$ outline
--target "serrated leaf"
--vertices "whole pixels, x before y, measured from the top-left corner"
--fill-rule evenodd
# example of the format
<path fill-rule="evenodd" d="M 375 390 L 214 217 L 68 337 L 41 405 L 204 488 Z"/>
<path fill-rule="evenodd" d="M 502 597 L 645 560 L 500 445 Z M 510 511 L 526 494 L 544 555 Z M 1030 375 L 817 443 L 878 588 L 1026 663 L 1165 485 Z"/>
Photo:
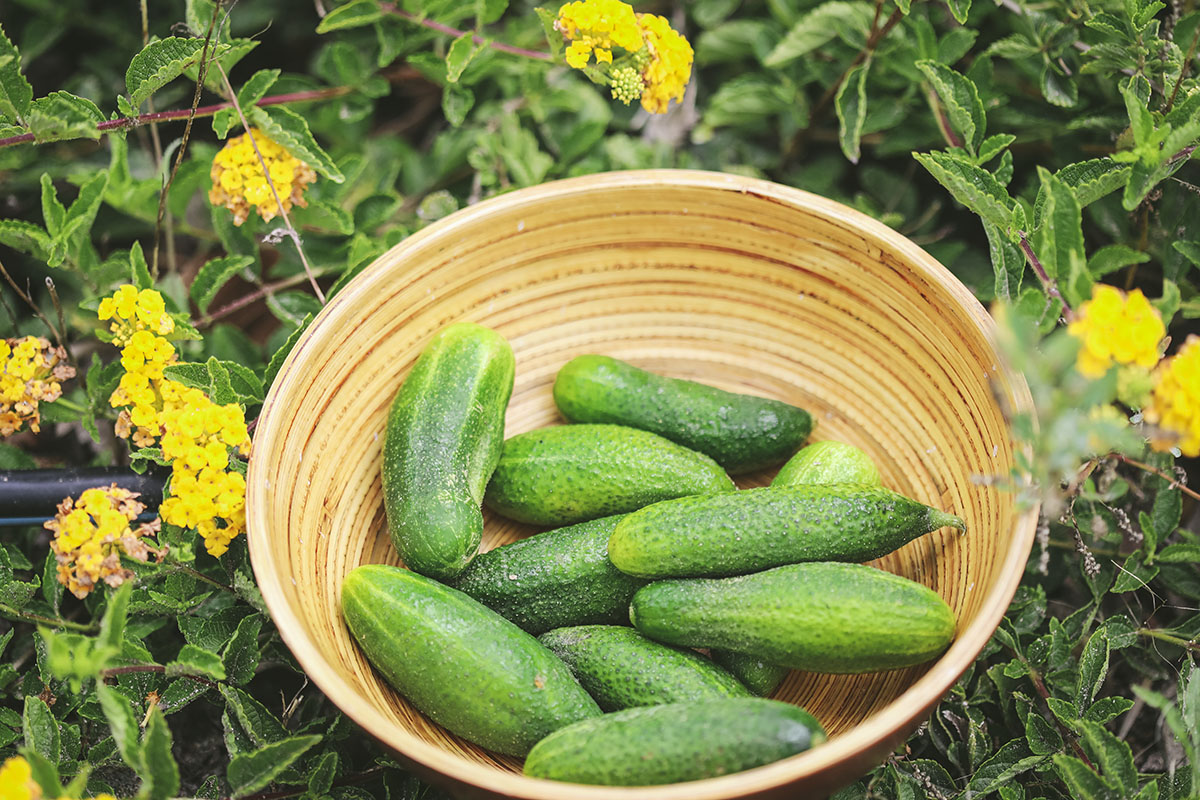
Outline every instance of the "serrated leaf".
<path fill-rule="evenodd" d="M 189 296 L 201 314 L 206 314 L 210 305 L 223 286 L 240 272 L 254 265 L 256 259 L 247 255 L 232 255 L 207 261 L 197 273 L 189 290 Z"/>
<path fill-rule="evenodd" d="M 1156 563 L 1200 563 L 1200 545 L 1188 543 L 1177 543 L 1169 546 L 1159 551 L 1155 558 Z"/>
<path fill-rule="evenodd" d="M 302 755 L 322 739 L 319 735 L 293 737 L 267 745 L 249 753 L 239 754 L 232 759 L 227 770 L 227 778 L 235 799 L 258 791 L 270 784 L 274 778 L 294 763 Z"/>
<path fill-rule="evenodd" d="M 1147 565 L 1142 549 L 1128 556 L 1119 571 L 1115 583 L 1110 591 L 1116 594 L 1147 588 L 1149 582 L 1159 574 L 1159 567 Z"/>
<path fill-rule="evenodd" d="M 994 273 L 995 294 L 997 299 L 1015 302 L 1019 295 L 1026 267 L 1026 260 L 1019 248 L 1010 241 L 992 224 L 982 221 L 988 239 L 990 255 Z"/>
<path fill-rule="evenodd" d="M 63 225 L 57 236 L 65 241 L 78 234 L 90 232 L 93 223 L 103 199 L 108 180 L 108 170 L 101 170 L 80 185 L 78 195 L 67 211 Z"/>
<path fill-rule="evenodd" d="M 955 20 L 960 24 L 965 24 L 968 16 L 971 5 L 971 0 L 947 0 L 947 4 Z"/>
<path fill-rule="evenodd" d="M 860 65 L 851 70 L 839 88 L 835 100 L 835 108 L 839 123 L 839 141 L 843 153 L 850 162 L 857 164 L 861 153 L 861 136 L 867 108 L 866 81 L 870 65 L 869 58 Z"/>
<path fill-rule="evenodd" d="M 1092 278 L 1088 272 L 1083 237 L 1081 208 L 1072 189 L 1043 168 L 1039 168 L 1039 175 L 1047 198 L 1040 227 L 1035 230 L 1032 245 L 1048 275 L 1057 281 L 1069 305 L 1076 306 L 1091 297 Z"/>
<path fill-rule="evenodd" d="M 1119 796 L 1106 785 L 1097 774 L 1087 767 L 1080 759 L 1070 756 L 1060 754 L 1053 757 L 1053 762 L 1058 773 L 1071 792 L 1071 796 L 1077 800 L 1119 800 Z"/>
<path fill-rule="evenodd" d="M 277 81 L 281 73 L 280 69 L 262 69 L 254 73 L 242 86 L 238 91 L 238 104 L 244 109 L 257 103 Z"/>
<path fill-rule="evenodd" d="M 182 384 L 189 388 L 194 388 L 207 392 L 210 385 L 210 378 L 206 365 L 185 362 L 170 365 L 164 368 L 164 376 Z"/>
<path fill-rule="evenodd" d="M 321 302 L 311 295 L 303 292 L 279 292 L 268 296 L 267 301 L 268 309 L 279 319 L 284 322 L 298 326 L 306 316 L 318 313 L 321 308 Z"/>
<path fill-rule="evenodd" d="M 1134 705 L 1133 701 L 1123 697 L 1112 696 L 1099 699 L 1090 706 L 1082 719 L 1102 725 L 1107 723 L 1129 710 Z"/>
<path fill-rule="evenodd" d="M 2 26 L 0 26 L 0 57 L 8 57 L 0 66 L 0 113 L 12 120 L 24 125 L 30 108 L 33 95 L 32 87 L 21 71 L 19 51 L 8 38 Z"/>
<path fill-rule="evenodd" d="M 0 602 L 17 609 L 23 608 L 28 601 L 36 592 L 39 584 L 36 580 L 32 582 L 20 581 L 15 579 L 12 565 L 8 551 L 0 546 Z"/>
<path fill-rule="evenodd" d="M 52 238 L 58 238 L 66 219 L 66 208 L 58 198 L 51 176 L 47 172 L 40 175 L 41 199 L 43 218 L 47 230 Z"/>
<path fill-rule="evenodd" d="M 47 759 L 38 751 L 28 747 L 22 748 L 21 753 L 29 764 L 32 779 L 42 791 L 43 796 L 55 798 L 64 796 L 64 788 L 60 781 L 57 764 Z"/>
<path fill-rule="evenodd" d="M 1054 173 L 1054 177 L 1073 190 L 1081 208 L 1122 187 L 1127 182 L 1130 170 L 1129 165 L 1116 162 L 1109 158 L 1090 160 L 1069 165 Z M 1044 208 L 1047 198 L 1045 188 L 1041 187 L 1037 196 L 1034 207 L 1034 228 L 1040 226 L 1044 215 Z"/>
<path fill-rule="evenodd" d="M 1096 251 L 1088 260 L 1088 271 L 1094 277 L 1098 278 L 1133 264 L 1145 263 L 1150 260 L 1150 255 L 1121 244 L 1115 244 L 1106 246 Z"/>
<path fill-rule="evenodd" d="M 1043 97 L 1052 105 L 1069 108 L 1075 106 L 1078 100 L 1078 88 L 1071 78 L 1060 74 L 1055 68 L 1048 64 L 1042 70 L 1040 82 Z"/>
<path fill-rule="evenodd" d="M 992 174 L 979 167 L 944 153 L 935 151 L 930 153 L 913 153 L 914 157 L 947 189 L 956 200 L 1001 230 L 1006 230 L 1009 223 L 1013 202 L 1005 189 Z"/>
<path fill-rule="evenodd" d="M 333 781 L 337 771 L 338 763 L 338 753 L 330 751 L 322 754 L 315 766 L 310 769 L 307 784 L 309 793 L 314 796 L 321 796 L 327 794 L 332 786 Z"/>
<path fill-rule="evenodd" d="M 475 43 L 473 32 L 467 32 L 454 39 L 447 51 L 446 60 L 447 73 L 446 78 L 449 83 L 457 83 L 463 72 L 476 55 L 482 50 L 482 45 Z"/>
<path fill-rule="evenodd" d="M 30 255 L 39 260 L 47 260 L 51 245 L 51 239 L 47 232 L 40 226 L 28 221 L 15 219 L 0 219 L 0 243 L 13 249 Z"/>
<path fill-rule="evenodd" d="M 248 120 L 263 131 L 267 136 L 287 150 L 293 156 L 305 162 L 320 174 L 336 183 L 343 183 L 344 176 L 333 161 L 317 143 L 313 137 L 304 118 L 295 112 L 283 106 L 273 106 L 268 108 L 256 107 L 247 111 Z"/>
<path fill-rule="evenodd" d="M 232 387 L 230 374 L 221 361 L 211 356 L 205 366 L 209 375 L 210 386 L 209 393 L 210 398 L 214 404 L 221 406 L 236 402 L 238 398 Z"/>
<path fill-rule="evenodd" d="M 314 318 L 312 314 L 307 314 L 293 333 L 289 336 L 285 342 L 272 356 L 265 372 L 263 382 L 265 389 L 269 390 L 283 365 L 286 358 L 295 344 Z"/>
<path fill-rule="evenodd" d="M 122 759 L 129 767 L 140 774 L 144 767 L 143 754 L 138 740 L 139 730 L 138 722 L 131 703 L 124 695 L 101 682 L 97 682 L 96 691 L 100 704 Z"/>
<path fill-rule="evenodd" d="M 143 756 L 146 770 L 144 790 L 151 800 L 167 800 L 175 796 L 180 787 L 180 773 L 178 765 L 172 754 L 173 737 L 162 713 L 157 706 L 152 706 L 150 712 L 143 743 Z"/>
<path fill-rule="evenodd" d="M 915 64 L 930 82 L 946 110 L 952 128 L 959 133 L 964 145 L 970 153 L 975 154 L 985 138 L 986 118 L 984 108 L 975 85 L 970 79 L 943 64 L 929 60 L 920 60 Z"/>
<path fill-rule="evenodd" d="M 840 27 L 847 24 L 853 27 L 869 27 L 873 8 L 866 3 L 832 0 L 818 6 L 799 18 L 763 61 L 764 66 L 771 68 L 781 67 L 809 53 L 839 35 Z"/>
<path fill-rule="evenodd" d="M 1022 774 L 1041 764 L 1046 760 L 1045 756 L 1031 755 L 1025 743 L 1017 738 L 1003 746 L 993 755 L 979 766 L 966 786 L 971 797 L 981 797 L 986 794 L 998 790 Z"/>
<path fill-rule="evenodd" d="M 61 757 L 61 738 L 58 722 L 45 702 L 37 697 L 27 695 L 24 700 L 23 718 L 24 722 L 23 729 L 25 746 L 34 750 L 52 764 L 57 764 Z"/>
<path fill-rule="evenodd" d="M 979 165 L 985 164 L 997 155 L 1003 152 L 1015 141 L 1016 137 L 1010 134 L 995 134 L 983 140 L 980 144 L 978 150 L 977 157 Z"/>
<path fill-rule="evenodd" d="M 462 125 L 475 102 L 475 95 L 470 89 L 459 84 L 451 84 L 444 88 L 442 98 L 442 110 L 448 122 L 454 127 L 458 127 Z"/>
<path fill-rule="evenodd" d="M 1155 497 L 1150 514 L 1151 520 L 1158 542 L 1165 541 L 1179 526 L 1182 516 L 1182 492 L 1178 489 L 1163 489 Z"/>
<path fill-rule="evenodd" d="M 185 69 L 198 63 L 202 57 L 206 43 L 204 38 L 168 37 L 148 43 L 131 61 L 125 75 L 126 87 L 132 107 L 137 108 L 157 90 L 184 73 Z M 219 56 L 228 49 L 228 45 L 209 46 L 209 57 Z"/>
<path fill-rule="evenodd" d="M 166 676 L 171 677 L 176 677 L 184 675 L 196 675 L 209 678 L 216 681 L 221 681 L 225 679 L 226 675 L 222 659 L 215 653 L 200 647 L 190 644 L 184 644 L 177 655 L 176 659 L 166 665 Z"/>
<path fill-rule="evenodd" d="M 1107 675 L 1109 664 L 1109 644 L 1106 630 L 1102 626 L 1091 635 L 1080 656 L 1073 697 L 1077 709 L 1086 710 L 1099 692 Z"/>
<path fill-rule="evenodd" d="M 1120 787 L 1122 796 L 1131 796 L 1137 792 L 1138 774 L 1130 747 L 1097 723 L 1085 720 L 1080 722 L 1081 744 L 1093 763 L 1099 770 L 1106 783 Z"/>
<path fill-rule="evenodd" d="M 220 690 L 226 702 L 228 710 L 238 722 L 254 747 L 259 747 L 285 739 L 288 735 L 288 731 L 275 715 L 253 697 L 236 687 L 222 686 Z"/>
<path fill-rule="evenodd" d="M 130 280 L 139 290 L 152 288 L 153 280 L 150 274 L 148 265 L 139 241 L 130 247 Z"/>
<path fill-rule="evenodd" d="M 132 592 L 132 582 L 124 582 L 119 589 L 110 595 L 101 624 L 99 642 L 119 653 L 124 641 L 128 614 L 129 603 Z"/>
<path fill-rule="evenodd" d="M 234 685 L 241 685 L 246 683 L 252 678 L 260 660 L 260 652 L 258 637 L 262 624 L 262 616 L 252 615 L 242 619 L 222 655 L 228 682 Z"/>
<path fill-rule="evenodd" d="M 28 115 L 29 128 L 38 143 L 42 143 L 77 138 L 99 139 L 100 135 L 97 125 L 104 120 L 104 116 L 93 102 L 65 91 L 56 91 L 34 101 L 30 107 Z"/>
<path fill-rule="evenodd" d="M 378 0 L 355 0 L 351 2 L 334 8 L 322 18 L 316 28 L 317 34 L 323 34 L 338 30 L 369 25 L 384 17 L 385 13 L 381 8 Z"/>
<path fill-rule="evenodd" d="M 998 56 L 1012 60 L 1019 60 L 1026 59 L 1039 53 L 1041 49 L 1023 34 L 1014 34 L 1000 39 L 990 45 L 983 55 Z"/>
<path fill-rule="evenodd" d="M 1039 713 L 1035 710 L 1031 710 L 1026 720 L 1025 727 L 1026 739 L 1032 753 L 1036 755 L 1047 755 L 1060 751 L 1063 746 L 1063 739 L 1056 729 Z"/>

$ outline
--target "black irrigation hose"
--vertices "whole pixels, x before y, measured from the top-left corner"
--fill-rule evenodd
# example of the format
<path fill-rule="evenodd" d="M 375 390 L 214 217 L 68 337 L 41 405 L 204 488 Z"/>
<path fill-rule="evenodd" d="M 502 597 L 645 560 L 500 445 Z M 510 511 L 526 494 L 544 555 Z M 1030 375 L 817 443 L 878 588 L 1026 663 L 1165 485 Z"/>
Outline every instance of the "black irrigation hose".
<path fill-rule="evenodd" d="M 140 493 L 139 501 L 145 504 L 147 512 L 155 512 L 162 499 L 163 486 L 169 472 L 162 470 L 138 474 L 127 468 L 114 467 L 32 470 L 0 470 L 0 526 L 37 525 L 55 516 L 58 504 L 66 497 L 77 497 L 88 489 L 109 486 L 114 483 L 121 488 Z M 152 519 L 155 513 L 142 514 L 146 520 Z"/>

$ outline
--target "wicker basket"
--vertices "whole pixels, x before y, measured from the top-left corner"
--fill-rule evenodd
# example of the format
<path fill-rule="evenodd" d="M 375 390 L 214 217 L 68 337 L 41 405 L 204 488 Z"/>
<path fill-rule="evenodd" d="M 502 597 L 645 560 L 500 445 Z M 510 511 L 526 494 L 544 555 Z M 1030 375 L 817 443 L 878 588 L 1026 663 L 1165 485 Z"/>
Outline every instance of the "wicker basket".
<path fill-rule="evenodd" d="M 974 476 L 1007 473 L 1014 457 L 999 402 L 1028 409 L 1027 387 L 1000 367 L 985 310 L 949 272 L 916 246 L 881 224 L 834 202 L 768 182 L 721 174 L 684 171 L 644 171 L 587 176 L 519 191 L 467 208 L 417 233 L 379 258 L 331 301 L 293 349 L 270 393 L 257 426 L 248 482 L 249 545 L 257 580 L 281 635 L 314 683 L 343 711 L 423 775 L 459 796 L 600 800 L 821 796 L 860 777 L 910 733 L 979 653 L 998 624 L 1017 585 L 1032 544 L 1037 511 L 1017 512 L 1012 496 L 973 480 Z M 559 422 L 549 390 L 558 367 L 577 354 L 604 353 L 662 373 L 792 402 L 814 413 L 816 439 L 835 439 L 863 447 L 877 462 L 886 486 L 966 518 L 969 532 L 961 537 L 948 530 L 922 537 L 877 564 L 934 588 L 958 613 L 959 635 L 944 656 L 928 666 L 848 677 L 793 672 L 775 696 L 808 707 L 831 732 L 831 741 L 811 751 L 758 769 L 707 781 L 650 789 L 583 787 L 524 778 L 517 760 L 490 754 L 431 723 L 384 684 L 356 648 L 339 616 L 339 584 L 350 569 L 364 563 L 399 563 L 387 536 L 380 486 L 381 438 L 388 403 L 433 332 L 460 319 L 496 328 L 511 341 L 517 359 L 516 383 L 507 417 L 507 436 Z M 531 528 L 486 515 L 485 550 L 535 532 Z M 769 472 L 738 481 L 743 487 L 768 483 Z"/>

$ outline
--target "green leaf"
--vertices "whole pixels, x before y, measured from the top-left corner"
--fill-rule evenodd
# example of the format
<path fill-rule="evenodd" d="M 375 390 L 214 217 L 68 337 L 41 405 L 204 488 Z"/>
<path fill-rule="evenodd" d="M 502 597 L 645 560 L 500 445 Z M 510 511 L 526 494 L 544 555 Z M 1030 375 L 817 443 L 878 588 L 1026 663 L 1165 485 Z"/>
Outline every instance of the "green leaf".
<path fill-rule="evenodd" d="M 979 146 L 977 156 L 978 163 L 981 165 L 986 163 L 999 154 L 1005 151 L 1007 147 L 1015 141 L 1016 137 L 1010 134 L 995 134 L 983 140 Z"/>
<path fill-rule="evenodd" d="M 175 796 L 180 787 L 180 771 L 172 752 L 173 737 L 161 711 L 156 705 L 151 707 L 143 743 L 143 754 L 145 766 L 145 791 L 151 800 L 166 800 Z"/>
<path fill-rule="evenodd" d="M 250 122 L 263 130 L 266 135 L 286 149 L 295 157 L 307 163 L 317 172 L 336 183 L 343 183 L 344 177 L 332 160 L 314 139 L 304 118 L 295 112 L 283 106 L 274 106 L 267 108 L 256 107 L 246 113 Z"/>
<path fill-rule="evenodd" d="M 446 60 L 447 73 L 446 78 L 449 83 L 457 83 L 463 72 L 475 56 L 482 50 L 484 46 L 474 43 L 474 32 L 467 32 L 454 39 L 447 51 Z"/>
<path fill-rule="evenodd" d="M 1108 673 L 1110 649 L 1106 630 L 1102 626 L 1091 635 L 1080 656 L 1073 697 L 1076 708 L 1086 710 L 1099 692 Z"/>
<path fill-rule="evenodd" d="M 252 752 L 236 755 L 230 763 L 226 774 L 234 799 L 259 791 L 268 785 L 282 772 L 289 767 L 302 755 L 321 740 L 321 735 L 309 735 L 292 737 L 260 748 Z"/>
<path fill-rule="evenodd" d="M 11 219 L 0 219 L 0 243 L 13 249 L 30 255 L 39 260 L 47 260 L 51 246 L 51 238 L 44 229 L 34 223 L 23 220 Z"/>
<path fill-rule="evenodd" d="M 1145 263 L 1150 260 L 1150 255 L 1121 244 L 1112 244 L 1104 247 L 1096 251 L 1088 260 L 1088 271 L 1094 277 L 1098 278 L 1133 264 Z"/>
<path fill-rule="evenodd" d="M 1132 87 L 1122 87 L 1121 92 L 1130 122 L 1130 126 L 1136 143 L 1140 145 L 1147 142 L 1152 136 L 1154 132 L 1154 124 L 1152 115 L 1146 104 L 1146 100 L 1139 97 Z"/>
<path fill-rule="evenodd" d="M 982 222 L 988 239 L 990 255 L 995 276 L 995 295 L 997 299 L 1014 302 L 1019 298 L 1021 286 L 1026 268 L 1026 260 L 1020 249 L 1005 237 L 998 228 L 987 221 Z"/>
<path fill-rule="evenodd" d="M 238 398 L 232 387 L 230 373 L 216 357 L 210 357 L 206 363 L 206 367 L 209 377 L 210 388 L 208 393 L 213 403 L 220 406 L 236 402 Z"/>
<path fill-rule="evenodd" d="M 119 589 L 111 594 L 101 623 L 100 633 L 98 638 L 100 643 L 119 653 L 124 641 L 131 593 L 133 584 L 128 581 L 121 585 Z"/>
<path fill-rule="evenodd" d="M 29 110 L 28 119 L 30 129 L 38 143 L 78 138 L 99 139 L 100 135 L 97 125 L 104 120 L 104 116 L 93 102 L 65 91 L 55 91 L 33 102 Z"/>
<path fill-rule="evenodd" d="M 78 195 L 67 211 L 63 225 L 57 236 L 65 242 L 78 234 L 85 234 L 89 233 L 103 199 L 108 180 L 108 170 L 101 170 L 80 185 Z"/>
<path fill-rule="evenodd" d="M 310 796 L 318 797 L 328 794 L 337 772 L 338 762 L 338 756 L 336 752 L 326 752 L 320 757 L 315 766 L 310 769 L 307 784 Z"/>
<path fill-rule="evenodd" d="M 346 4 L 336 7 L 323 17 L 315 29 L 318 34 L 323 34 L 338 30 L 364 26 L 371 24 L 385 16 L 384 12 L 380 7 L 378 0 L 354 0 Z"/>
<path fill-rule="evenodd" d="M 870 65 L 869 58 L 851 71 L 839 88 L 834 101 L 839 124 L 839 140 L 843 153 L 850 162 L 857 164 L 860 156 L 860 147 L 863 125 L 866 115 L 866 80 Z"/>
<path fill-rule="evenodd" d="M 59 200 L 51 176 L 47 173 L 42 173 L 40 178 L 41 194 L 41 202 L 44 222 L 47 230 L 52 238 L 58 239 L 66 218 L 66 208 Z"/>
<path fill-rule="evenodd" d="M 967 785 L 968 794 L 974 798 L 981 798 L 987 794 L 998 790 L 1022 774 L 1041 764 L 1046 760 L 1046 756 L 1031 755 L 1024 741 L 1018 738 L 1004 745 L 993 755 L 981 764 L 971 777 Z"/>
<path fill-rule="evenodd" d="M 47 759 L 38 751 L 29 747 L 21 748 L 21 753 L 25 758 L 31 768 L 31 776 L 46 797 L 56 798 L 64 796 L 64 788 L 60 781 L 57 764 Z"/>
<path fill-rule="evenodd" d="M 277 81 L 281 73 L 280 69 L 263 69 L 254 73 L 242 86 L 238 92 L 238 104 L 244 109 L 257 103 Z"/>
<path fill-rule="evenodd" d="M 1054 174 L 1056 178 L 1074 191 L 1077 201 L 1081 208 L 1118 189 L 1126 184 L 1130 170 L 1129 165 L 1116 162 L 1109 158 L 1090 160 L 1069 165 L 1061 169 Z M 1044 207 L 1047 197 L 1043 186 L 1039 191 L 1034 207 L 1034 228 L 1040 227 L 1044 214 Z"/>
<path fill-rule="evenodd" d="M 153 282 L 140 242 L 135 242 L 130 249 L 130 280 L 139 290 L 152 288 Z"/>
<path fill-rule="evenodd" d="M 1053 65 L 1047 64 L 1042 68 L 1040 83 L 1043 96 L 1050 104 L 1061 107 L 1073 107 L 1078 101 L 1078 88 L 1072 78 L 1062 75 Z"/>
<path fill-rule="evenodd" d="M 131 61 L 125 75 L 126 87 L 132 107 L 137 108 L 158 89 L 183 74 L 185 69 L 200 62 L 206 43 L 204 38 L 169 37 L 148 43 Z M 209 49 L 210 57 L 219 55 L 228 49 L 228 45 L 218 45 Z"/>
<path fill-rule="evenodd" d="M 15 608 L 22 608 L 36 592 L 39 584 L 36 580 L 32 582 L 19 581 L 15 579 L 11 560 L 7 550 L 0 546 L 0 602 Z"/>
<path fill-rule="evenodd" d="M 295 344 L 314 318 L 313 314 L 307 314 L 293 333 L 289 336 L 285 342 L 272 356 L 264 374 L 263 384 L 265 388 L 269 390 L 283 365 L 286 358 Z"/>
<path fill-rule="evenodd" d="M 454 127 L 458 127 L 462 125 L 475 102 L 475 95 L 471 90 L 458 84 L 450 84 L 444 88 L 442 99 L 442 110 L 448 122 Z"/>
<path fill-rule="evenodd" d="M 177 655 L 176 659 L 166 665 L 166 676 L 171 677 L 177 677 L 185 675 L 196 675 L 208 678 L 215 681 L 223 681 L 226 676 L 223 662 L 219 655 L 203 648 L 190 644 L 184 644 Z"/>
<path fill-rule="evenodd" d="M 1154 560 L 1159 563 L 1200 563 L 1200 544 L 1178 543 L 1169 546 L 1159 551 Z"/>
<path fill-rule="evenodd" d="M 1124 697 L 1110 696 L 1095 701 L 1083 716 L 1083 719 L 1092 722 L 1102 725 L 1107 723 L 1129 710 L 1135 702 Z"/>
<path fill-rule="evenodd" d="M 1200 266 L 1200 241 L 1189 241 L 1177 240 L 1172 243 L 1172 247 L 1190 261 L 1194 266 Z M 3 235 L 3 228 L 0 226 L 0 235 Z"/>
<path fill-rule="evenodd" d="M 1040 52 L 1040 48 L 1032 42 L 1023 34 L 1015 34 L 999 39 L 990 45 L 983 55 L 998 56 L 1002 58 L 1013 60 L 1022 60 L 1035 56 Z"/>
<path fill-rule="evenodd" d="M 1130 746 L 1095 722 L 1085 720 L 1078 723 L 1081 734 L 1081 744 L 1093 763 L 1099 770 L 1106 782 L 1121 787 L 1123 796 L 1132 796 L 1137 792 L 1138 776 Z"/>
<path fill-rule="evenodd" d="M 1150 514 L 1158 542 L 1165 541 L 1179 527 L 1182 516 L 1182 492 L 1178 489 L 1165 489 L 1158 492 L 1154 500 Z"/>
<path fill-rule="evenodd" d="M 25 746 L 32 749 L 52 764 L 57 764 L 61 757 L 61 736 L 58 722 L 46 703 L 38 697 L 27 695 L 24 699 L 23 719 L 24 723 L 24 740 Z"/>
<path fill-rule="evenodd" d="M 915 64 L 925 75 L 933 87 L 947 112 L 952 128 L 959 134 L 968 152 L 976 154 L 984 140 L 986 128 L 986 118 L 984 108 L 975 85 L 970 79 L 943 64 L 929 60 L 920 60 Z"/>
<path fill-rule="evenodd" d="M 164 368 L 164 377 L 177 381 L 190 388 L 199 389 L 206 392 L 210 389 L 211 379 L 206 365 L 187 362 L 170 365 Z"/>
<path fill-rule="evenodd" d="M 0 443 L 0 469 L 4 470 L 27 469 L 37 469 L 37 463 L 33 458 L 22 450 L 12 445 Z M 5 579 L 11 578 L 11 566 L 6 574 L 0 566 L 0 575 Z M 9 629 L 9 635 L 13 629 Z"/>
<path fill-rule="evenodd" d="M 0 26 L 0 57 L 7 57 L 0 65 L 0 113 L 11 120 L 23 125 L 30 110 L 33 94 L 32 87 L 21 71 L 19 51 L 8 38 L 2 26 Z"/>
<path fill-rule="evenodd" d="M 223 686 L 219 689 L 226 702 L 227 708 L 242 727 L 254 747 L 261 747 L 287 738 L 288 732 L 284 725 L 262 704 L 244 691 L 235 687 Z"/>
<path fill-rule="evenodd" d="M 144 756 L 138 740 L 139 729 L 137 720 L 131 703 L 124 695 L 106 685 L 101 680 L 96 683 L 96 692 L 102 709 L 123 760 L 129 767 L 140 774 L 144 771 Z"/>
<path fill-rule="evenodd" d="M 1157 576 L 1160 570 L 1157 566 L 1151 566 L 1146 563 L 1146 558 L 1143 550 L 1138 550 L 1127 557 L 1118 574 L 1115 583 L 1110 591 L 1116 594 L 1147 588 L 1150 581 Z"/>
<path fill-rule="evenodd" d="M 965 24 L 968 16 L 971 5 L 971 0 L 947 0 L 947 4 L 955 20 L 960 24 Z"/>
<path fill-rule="evenodd" d="M 1031 710 L 1026 720 L 1025 726 L 1026 738 L 1032 753 L 1036 755 L 1047 755 L 1060 751 L 1063 747 L 1063 739 L 1056 729 L 1039 713 L 1035 710 Z"/>
<path fill-rule="evenodd" d="M 223 653 L 223 661 L 228 682 L 235 685 L 243 685 L 253 677 L 260 660 L 260 652 L 258 637 L 262 624 L 262 616 L 255 614 L 242 619 Z"/>
<path fill-rule="evenodd" d="M 1053 757 L 1053 762 L 1060 776 L 1071 792 L 1071 796 L 1077 800 L 1120 800 L 1119 796 L 1104 783 L 1097 774 L 1087 767 L 1080 759 L 1070 756 L 1060 754 Z"/>
<path fill-rule="evenodd" d="M 269 296 L 267 300 L 268 309 L 281 321 L 298 326 L 306 316 L 311 315 L 315 316 L 321 309 L 321 303 L 314 297 L 306 292 L 279 292 Z"/>
<path fill-rule="evenodd" d="M 809 53 L 839 35 L 839 31 L 846 25 L 856 28 L 868 29 L 872 15 L 872 7 L 867 3 L 830 0 L 809 11 L 796 22 L 762 62 L 768 68 L 779 68 Z"/>
<path fill-rule="evenodd" d="M 232 255 L 207 261 L 197 273 L 189 290 L 189 296 L 201 314 L 206 314 L 212 302 L 223 286 L 240 272 L 254 265 L 255 259 L 248 255 Z"/>
<path fill-rule="evenodd" d="M 1071 188 L 1040 166 L 1038 173 L 1047 197 L 1041 226 L 1035 230 L 1032 245 L 1048 275 L 1057 280 L 1068 304 L 1076 306 L 1090 298 L 1092 282 L 1087 266 L 1083 237 L 1081 208 Z"/>
<path fill-rule="evenodd" d="M 1002 231 L 1008 228 L 1013 202 L 1005 189 L 992 174 L 981 168 L 948 154 L 936 151 L 929 153 L 913 153 L 914 158 L 923 166 L 947 189 L 956 200 Z"/>

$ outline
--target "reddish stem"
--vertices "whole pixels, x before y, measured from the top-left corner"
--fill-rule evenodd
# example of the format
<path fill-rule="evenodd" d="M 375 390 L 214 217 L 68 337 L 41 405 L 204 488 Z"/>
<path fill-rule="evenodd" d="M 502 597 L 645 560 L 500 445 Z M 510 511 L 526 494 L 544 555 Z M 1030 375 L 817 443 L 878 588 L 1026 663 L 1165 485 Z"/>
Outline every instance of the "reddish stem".
<path fill-rule="evenodd" d="M 1020 247 L 1026 258 L 1037 274 L 1048 296 L 1055 298 L 1062 302 L 1062 310 L 1061 315 L 1068 323 L 1074 320 L 1074 313 L 1059 290 L 1055 281 L 1049 277 L 1044 267 L 1030 245 L 1023 230 L 1020 234 Z"/>

